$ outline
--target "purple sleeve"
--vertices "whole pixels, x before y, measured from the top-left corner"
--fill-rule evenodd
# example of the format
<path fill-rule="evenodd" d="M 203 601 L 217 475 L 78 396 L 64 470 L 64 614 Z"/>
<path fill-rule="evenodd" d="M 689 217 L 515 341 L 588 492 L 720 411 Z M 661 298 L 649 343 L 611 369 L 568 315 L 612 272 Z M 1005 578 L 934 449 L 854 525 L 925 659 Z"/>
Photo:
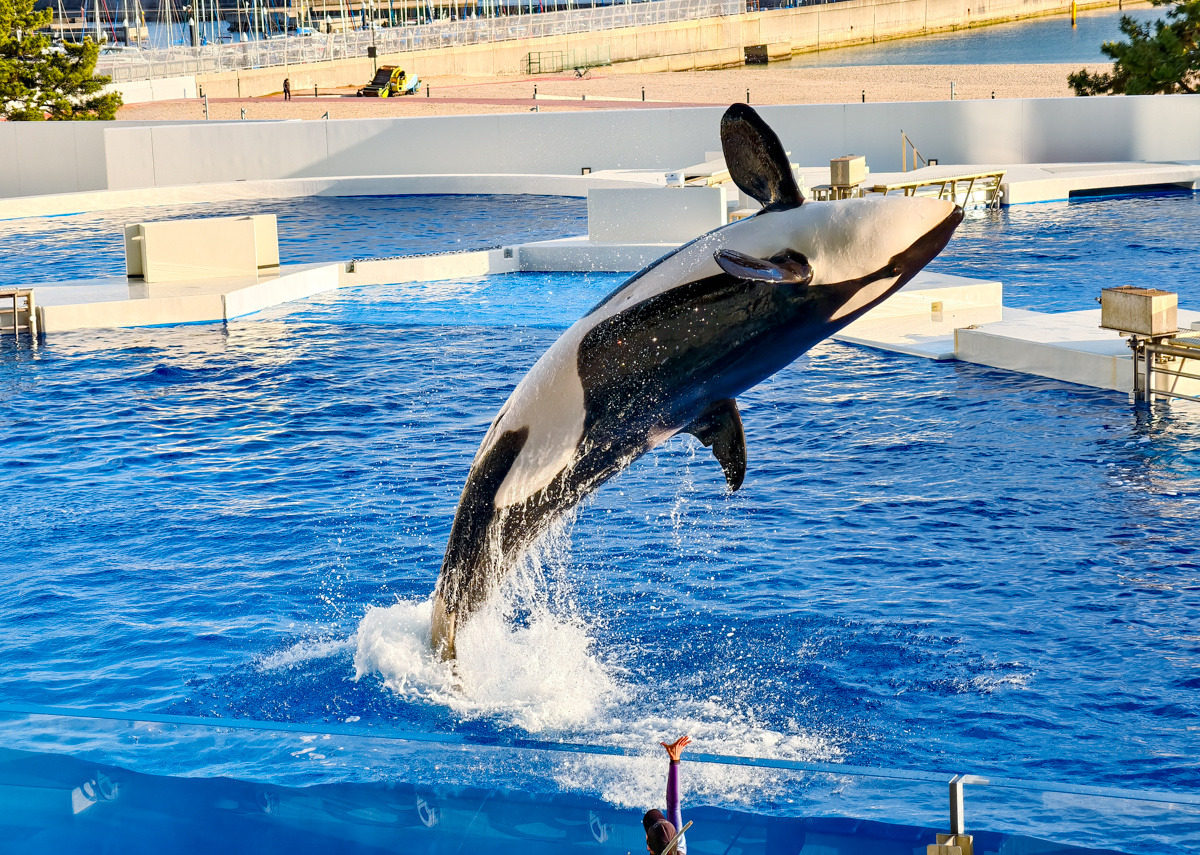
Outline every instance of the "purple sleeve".
<path fill-rule="evenodd" d="M 668 771 L 666 793 L 667 819 L 674 825 L 677 834 L 683 826 L 681 811 L 678 764 L 671 761 Z M 686 855 L 686 838 L 681 838 L 676 850 L 681 855 Z"/>

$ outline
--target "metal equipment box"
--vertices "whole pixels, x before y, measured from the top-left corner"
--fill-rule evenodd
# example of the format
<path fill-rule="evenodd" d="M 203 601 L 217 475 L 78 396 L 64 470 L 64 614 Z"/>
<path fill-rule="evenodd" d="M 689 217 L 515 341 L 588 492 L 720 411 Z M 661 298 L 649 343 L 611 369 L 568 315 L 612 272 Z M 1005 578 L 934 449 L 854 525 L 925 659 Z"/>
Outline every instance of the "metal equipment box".
<path fill-rule="evenodd" d="M 852 186 L 861 183 L 866 177 L 866 165 L 864 156 L 848 155 L 830 160 L 831 185 L 838 186 Z"/>
<path fill-rule="evenodd" d="M 1101 327 L 1144 336 L 1168 335 L 1177 332 L 1177 294 L 1161 290 L 1131 286 L 1122 286 L 1114 288 L 1103 289 L 1101 293 Z"/>

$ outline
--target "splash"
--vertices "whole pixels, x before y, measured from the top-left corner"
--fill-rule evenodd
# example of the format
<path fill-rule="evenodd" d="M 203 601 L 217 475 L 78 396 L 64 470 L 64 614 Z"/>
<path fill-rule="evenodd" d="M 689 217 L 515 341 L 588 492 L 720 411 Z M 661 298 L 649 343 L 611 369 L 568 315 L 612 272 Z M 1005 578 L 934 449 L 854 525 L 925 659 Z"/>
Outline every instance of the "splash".
<path fill-rule="evenodd" d="M 357 629 L 354 662 L 356 678 L 378 673 L 386 688 L 410 700 L 443 705 L 466 718 L 495 717 L 531 732 L 577 728 L 596 718 L 606 707 L 620 702 L 623 693 L 616 668 L 598 657 L 589 626 L 576 612 L 565 572 L 570 542 L 570 519 L 560 522 L 519 563 L 505 579 L 498 595 L 460 630 L 457 642 L 458 654 L 455 662 L 442 662 L 430 648 L 432 601 L 403 601 L 387 608 L 370 608 Z"/>
<path fill-rule="evenodd" d="M 260 673 L 295 668 L 311 661 L 329 658 L 343 652 L 351 646 L 350 641 L 340 638 L 332 639 L 324 638 L 302 640 L 285 649 L 264 655 L 253 665 Z"/>
<path fill-rule="evenodd" d="M 499 718 L 531 732 L 582 726 L 619 694 L 619 684 L 593 653 L 591 641 L 582 623 L 546 615 L 529 616 L 524 625 L 513 625 L 502 609 L 489 608 L 476 614 L 461 634 L 457 662 L 443 662 L 430 647 L 432 604 L 427 600 L 369 609 L 358 629 L 354 662 L 356 680 L 368 674 L 378 674 L 386 688 L 409 700 L 444 705 L 465 718 Z"/>
<path fill-rule="evenodd" d="M 694 737 L 694 752 L 804 760 L 835 761 L 842 755 L 838 739 L 806 733 L 792 722 L 780 728 L 762 724 L 753 710 L 708 694 L 696 697 L 697 685 L 656 684 L 649 693 L 617 661 L 636 656 L 636 651 L 604 652 L 596 640 L 605 627 L 603 619 L 581 614 L 567 573 L 570 541 L 568 521 L 540 541 L 506 579 L 499 594 L 460 630 L 456 662 L 443 662 L 429 647 L 433 603 L 413 600 L 367 610 L 353 639 L 355 679 L 377 675 L 385 689 L 413 703 L 441 706 L 468 720 L 483 719 L 553 739 L 592 745 L 646 748 L 645 756 L 578 755 L 555 757 L 550 776 L 562 791 L 595 793 L 614 805 L 655 805 L 661 797 L 665 757 L 657 743 L 685 733 Z M 703 802 L 752 805 L 771 798 L 788 799 L 797 791 L 796 772 L 694 762 L 688 765 L 688 792 Z M 731 680 L 714 675 L 717 688 L 736 689 Z"/>

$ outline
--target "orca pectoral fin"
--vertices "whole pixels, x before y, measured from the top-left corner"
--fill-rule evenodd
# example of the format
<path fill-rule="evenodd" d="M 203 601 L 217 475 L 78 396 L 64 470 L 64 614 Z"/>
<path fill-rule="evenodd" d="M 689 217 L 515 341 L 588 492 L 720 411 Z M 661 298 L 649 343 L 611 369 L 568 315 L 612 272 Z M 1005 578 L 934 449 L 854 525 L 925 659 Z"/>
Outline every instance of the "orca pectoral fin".
<path fill-rule="evenodd" d="M 791 208 L 800 206 L 804 201 L 791 170 L 786 153 L 778 137 L 754 109 L 742 102 L 730 106 L 723 116 L 720 125 L 720 134 L 725 161 L 732 179 L 739 189 L 760 202 L 764 207 Z"/>
<path fill-rule="evenodd" d="M 724 272 L 739 279 L 782 284 L 796 284 L 807 285 L 813 277 L 813 270 L 806 257 L 797 253 L 786 251 L 768 259 L 761 259 L 728 249 L 721 249 L 714 254 L 714 259 Z"/>
<path fill-rule="evenodd" d="M 685 428 L 684 432 L 693 434 L 707 447 L 711 447 L 714 455 L 721 465 L 728 484 L 733 492 L 742 485 L 745 476 L 747 455 L 742 421 L 735 400 L 730 398 L 718 401 L 709 406 L 702 415 Z"/>

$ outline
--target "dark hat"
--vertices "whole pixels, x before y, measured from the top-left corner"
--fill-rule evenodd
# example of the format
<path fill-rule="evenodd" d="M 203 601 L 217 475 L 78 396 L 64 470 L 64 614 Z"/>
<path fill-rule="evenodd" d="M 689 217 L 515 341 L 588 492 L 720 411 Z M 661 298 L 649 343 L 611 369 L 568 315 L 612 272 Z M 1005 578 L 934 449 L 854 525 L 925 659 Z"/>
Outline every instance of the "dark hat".
<path fill-rule="evenodd" d="M 659 855 L 676 835 L 676 830 L 673 825 L 664 815 L 661 810 L 654 809 L 646 812 L 643 818 L 643 826 L 646 832 L 647 843 L 655 854 Z"/>

